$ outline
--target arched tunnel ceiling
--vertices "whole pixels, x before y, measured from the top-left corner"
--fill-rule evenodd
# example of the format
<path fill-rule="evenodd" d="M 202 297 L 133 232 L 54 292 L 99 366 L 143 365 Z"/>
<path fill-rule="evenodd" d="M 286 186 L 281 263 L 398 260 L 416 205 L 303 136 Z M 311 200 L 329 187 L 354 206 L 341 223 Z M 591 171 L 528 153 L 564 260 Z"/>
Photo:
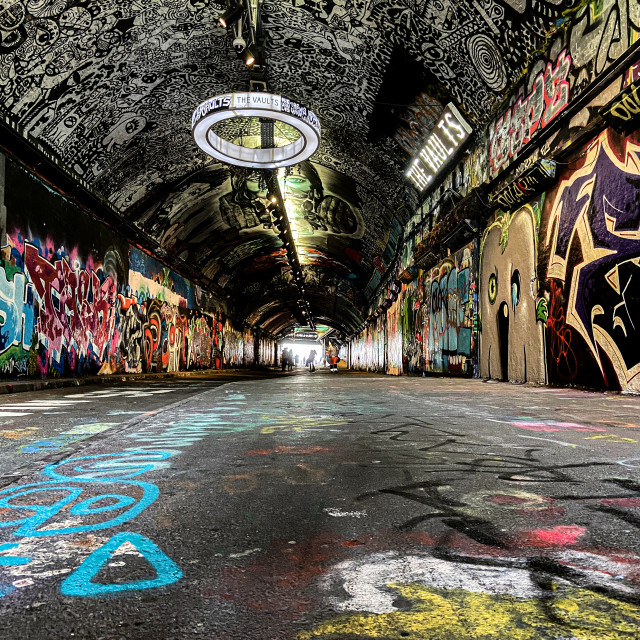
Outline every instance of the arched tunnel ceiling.
<path fill-rule="evenodd" d="M 290 281 L 284 249 L 274 231 L 259 176 L 216 163 L 196 149 L 190 134 L 190 116 L 196 105 L 215 94 L 249 89 L 249 73 L 232 49 L 229 35 L 216 24 L 225 3 L 206 0 L 0 0 L 0 78 L 4 117 L 47 148 L 123 216 L 163 246 L 167 263 L 177 256 L 195 268 L 210 287 L 231 293 L 240 318 L 266 326 L 285 325 L 283 313 L 290 324 L 297 294 Z M 452 99 L 479 128 L 526 67 L 528 54 L 541 46 L 547 33 L 574 3 L 558 0 L 263 0 L 260 4 L 269 89 L 309 106 L 320 117 L 324 140 L 312 161 L 297 166 L 286 180 L 286 195 L 296 206 L 304 228 L 302 261 L 313 314 L 348 330 L 359 325 L 373 274 L 387 267 L 401 223 L 396 214 L 407 186 L 401 174 L 407 160 L 394 138 L 412 99 L 426 92 L 436 112 Z"/>

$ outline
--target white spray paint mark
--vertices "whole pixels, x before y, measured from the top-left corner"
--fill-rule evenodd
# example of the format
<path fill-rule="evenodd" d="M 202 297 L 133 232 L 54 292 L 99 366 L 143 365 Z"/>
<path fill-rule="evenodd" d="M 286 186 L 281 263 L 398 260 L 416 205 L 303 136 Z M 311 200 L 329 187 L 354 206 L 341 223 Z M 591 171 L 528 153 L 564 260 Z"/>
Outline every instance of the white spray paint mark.
<path fill-rule="evenodd" d="M 359 518 L 366 517 L 367 513 L 364 511 L 343 511 L 339 509 L 335 508 L 326 508 L 322 510 L 332 517 L 350 517 Z"/>
<path fill-rule="evenodd" d="M 231 558 L 242 558 L 253 554 L 261 551 L 261 548 L 253 548 L 255 549 L 250 549 L 240 553 L 233 554 L 229 554 L 228 557 Z"/>
<path fill-rule="evenodd" d="M 618 464 L 627 468 L 633 469 L 634 468 L 640 468 L 640 458 L 633 458 L 629 459 L 626 459 L 617 461 L 617 465 Z M 635 463 L 636 464 L 631 464 L 631 463 Z"/>
<path fill-rule="evenodd" d="M 340 586 L 348 594 L 348 598 L 329 597 L 331 605 L 341 611 L 357 611 L 377 613 L 388 613 L 398 610 L 394 605 L 397 595 L 388 589 L 388 585 L 418 583 L 430 588 L 447 589 L 463 589 L 469 592 L 510 595 L 520 598 L 540 598 L 544 593 L 531 579 L 526 569 L 472 565 L 441 560 L 428 556 L 405 556 L 398 552 L 387 552 L 370 555 L 362 559 L 346 561 L 335 566 L 320 582 L 329 593 L 334 593 Z"/>
<path fill-rule="evenodd" d="M 13 586 L 17 588 L 20 588 L 34 584 L 34 582 L 32 579 L 26 578 L 28 579 L 24 579 L 13 582 Z"/>
<path fill-rule="evenodd" d="M 518 435 L 517 437 L 530 439 L 534 439 L 549 442 L 563 446 L 566 446 L 574 448 L 580 447 L 580 445 L 569 443 L 562 441 L 552 439 L 529 436 Z"/>

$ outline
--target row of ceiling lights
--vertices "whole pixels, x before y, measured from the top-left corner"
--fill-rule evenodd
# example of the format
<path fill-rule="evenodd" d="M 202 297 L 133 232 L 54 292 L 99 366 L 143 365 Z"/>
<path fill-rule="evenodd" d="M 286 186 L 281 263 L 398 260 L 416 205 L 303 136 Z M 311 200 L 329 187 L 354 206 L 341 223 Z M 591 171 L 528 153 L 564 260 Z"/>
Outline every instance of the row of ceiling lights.
<path fill-rule="evenodd" d="M 293 230 L 287 214 L 285 204 L 275 172 L 270 172 L 269 177 L 269 204 L 266 208 L 275 219 L 275 227 L 287 253 L 287 259 L 292 271 L 294 283 L 298 289 L 298 298 L 297 303 L 303 319 L 310 328 L 315 331 L 315 325 L 311 312 L 311 307 L 305 296 L 304 277 L 300 263 Z M 227 0 L 227 8 L 219 17 L 219 24 L 226 29 L 232 28 L 234 35 L 233 45 L 237 54 L 243 57 L 245 64 L 249 67 L 253 66 L 256 61 L 255 53 L 252 49 L 256 43 L 254 24 L 252 17 L 252 4 L 257 12 L 257 2 L 253 0 L 244 0 L 244 4 L 231 0 Z M 250 43 L 248 46 L 243 34 L 243 25 L 246 22 Z"/>
<path fill-rule="evenodd" d="M 290 222 L 287 215 L 285 205 L 275 172 L 271 172 L 269 180 L 269 192 L 268 196 L 269 202 L 267 209 L 275 219 L 275 228 L 285 248 L 287 255 L 287 260 L 291 268 L 294 283 L 298 290 L 298 297 L 297 304 L 306 324 L 315 330 L 315 324 L 311 312 L 311 307 L 305 296 L 306 291 L 304 283 L 304 277 L 292 231 Z"/>

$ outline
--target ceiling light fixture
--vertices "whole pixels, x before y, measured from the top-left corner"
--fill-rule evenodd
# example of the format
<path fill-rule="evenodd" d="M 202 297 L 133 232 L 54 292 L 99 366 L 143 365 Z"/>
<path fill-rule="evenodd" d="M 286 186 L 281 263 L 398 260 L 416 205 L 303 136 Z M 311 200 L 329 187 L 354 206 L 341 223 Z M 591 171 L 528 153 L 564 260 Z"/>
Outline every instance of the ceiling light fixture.
<path fill-rule="evenodd" d="M 219 22 L 222 27 L 226 29 L 230 25 L 236 22 L 241 18 L 245 11 L 245 9 L 242 5 L 234 3 L 225 10 L 219 17 Z"/>
<path fill-rule="evenodd" d="M 244 59 L 245 65 L 249 67 L 253 66 L 256 60 L 255 55 L 254 55 L 249 47 L 246 47 L 243 52 L 243 55 L 242 53 Z"/>
<path fill-rule="evenodd" d="M 233 42 L 233 46 L 237 54 L 242 54 L 245 50 L 247 45 L 245 39 L 240 35 L 235 38 Z"/>

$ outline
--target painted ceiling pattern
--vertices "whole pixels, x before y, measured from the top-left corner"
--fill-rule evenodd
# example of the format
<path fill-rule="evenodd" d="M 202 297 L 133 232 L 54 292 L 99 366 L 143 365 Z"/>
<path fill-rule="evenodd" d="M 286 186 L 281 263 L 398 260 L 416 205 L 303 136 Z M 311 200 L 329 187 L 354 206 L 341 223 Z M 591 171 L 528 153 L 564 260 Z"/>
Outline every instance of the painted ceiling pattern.
<path fill-rule="evenodd" d="M 189 126 L 192 109 L 211 95 L 249 88 L 249 73 L 234 53 L 228 34 L 216 24 L 225 3 L 205 0 L 0 0 L 0 82 L 3 116 L 46 147 L 128 219 L 160 243 L 168 253 L 196 265 L 206 282 L 238 294 L 248 317 L 267 301 L 254 294 L 258 288 L 266 299 L 290 290 L 284 253 L 265 207 L 265 194 L 256 176 L 214 163 L 195 148 Z M 425 70 L 409 89 L 414 97 L 429 89 L 421 84 L 429 76 L 479 127 L 525 69 L 528 53 L 541 46 L 547 33 L 576 2 L 557 0 L 263 0 L 261 7 L 270 90 L 310 106 L 322 121 L 324 142 L 312 161 L 297 167 L 287 179 L 287 189 L 301 219 L 308 284 L 318 286 L 317 304 L 322 308 L 345 309 L 344 324 L 356 326 L 367 283 L 387 266 L 391 229 L 406 188 L 402 173 L 406 160 L 391 131 L 381 136 L 371 125 L 384 100 L 384 83 L 393 83 L 398 55 Z"/>

